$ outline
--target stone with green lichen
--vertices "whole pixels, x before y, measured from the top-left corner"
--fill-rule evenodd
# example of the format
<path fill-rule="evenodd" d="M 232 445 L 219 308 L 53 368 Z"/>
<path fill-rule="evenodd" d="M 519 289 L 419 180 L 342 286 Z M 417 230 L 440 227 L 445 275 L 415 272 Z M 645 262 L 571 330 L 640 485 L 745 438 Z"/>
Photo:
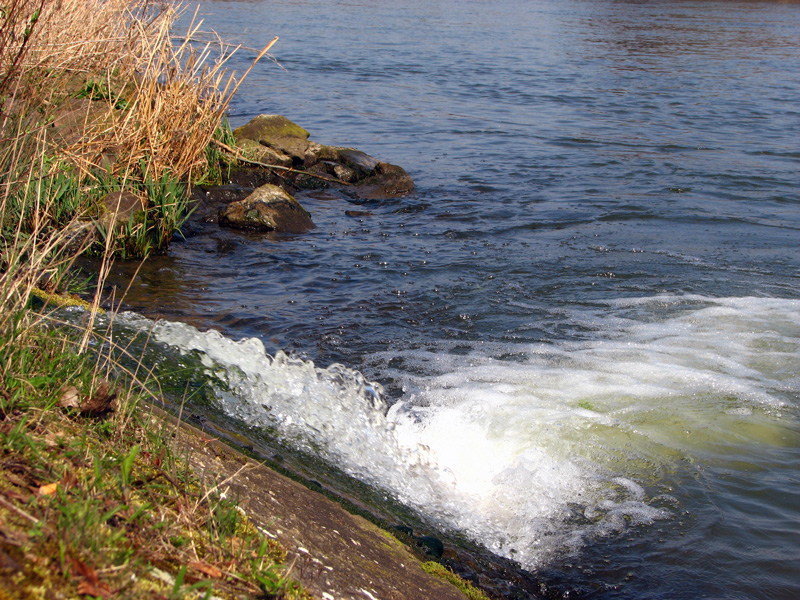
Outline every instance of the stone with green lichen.
<path fill-rule="evenodd" d="M 31 296 L 45 305 L 54 305 L 60 307 L 80 307 L 90 311 L 91 304 L 71 294 L 60 294 L 51 292 L 47 292 L 39 288 L 35 287 L 31 289 Z M 98 312 L 102 314 L 106 312 L 102 309 L 98 307 Z"/>
<path fill-rule="evenodd" d="M 309 132 L 281 115 L 259 115 L 243 126 L 237 128 L 232 132 L 240 147 L 245 139 L 267 146 L 301 161 L 305 161 L 305 156 L 310 144 L 308 140 Z"/>
<path fill-rule="evenodd" d="M 147 209 L 147 200 L 136 194 L 128 190 L 109 192 L 101 199 L 100 204 L 101 213 L 100 218 L 100 222 L 107 230 L 114 226 L 126 223 L 132 218 L 136 217 Z"/>
<path fill-rule="evenodd" d="M 272 231 L 292 233 L 303 233 L 315 227 L 308 212 L 289 194 L 280 187 L 269 184 L 265 184 L 257 189 L 245 199 L 228 204 L 219 213 L 218 221 L 220 225 L 240 229 L 268 232 Z"/>
<path fill-rule="evenodd" d="M 243 139 L 236 145 L 245 159 L 269 165 L 274 165 L 287 167 L 292 165 L 292 158 L 286 154 L 278 150 L 271 148 L 251 139 Z"/>

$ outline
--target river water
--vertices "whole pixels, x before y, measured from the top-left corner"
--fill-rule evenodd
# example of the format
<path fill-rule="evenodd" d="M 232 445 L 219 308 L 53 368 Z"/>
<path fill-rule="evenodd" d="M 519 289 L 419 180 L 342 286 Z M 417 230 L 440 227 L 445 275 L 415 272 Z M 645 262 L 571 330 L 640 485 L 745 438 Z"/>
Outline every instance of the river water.
<path fill-rule="evenodd" d="M 321 143 L 352 146 L 409 170 L 418 189 L 404 198 L 356 203 L 332 191 L 299 195 L 318 228 L 302 236 L 265 237 L 207 228 L 145 266 L 125 305 L 160 323 L 128 315 L 127 323 L 149 329 L 161 352 L 197 361 L 212 393 L 208 410 L 240 424 L 246 436 L 264 432 L 316 455 L 416 511 L 436 528 L 465 536 L 547 580 L 561 597 L 690 599 L 699 597 L 787 599 L 800 597 L 800 251 L 800 4 L 788 2 L 553 0 L 202 1 L 198 14 L 225 39 L 257 49 L 279 34 L 273 62 L 264 61 L 253 71 L 230 108 L 234 127 L 261 113 L 280 113 L 301 124 Z M 231 65 L 242 73 L 257 51 L 243 49 Z"/>

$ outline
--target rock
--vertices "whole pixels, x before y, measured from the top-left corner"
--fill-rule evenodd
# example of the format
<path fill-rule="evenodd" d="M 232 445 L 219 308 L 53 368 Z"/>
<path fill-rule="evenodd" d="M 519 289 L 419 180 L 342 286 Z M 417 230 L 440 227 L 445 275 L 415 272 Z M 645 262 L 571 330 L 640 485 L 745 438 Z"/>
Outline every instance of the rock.
<path fill-rule="evenodd" d="M 305 190 L 312 190 L 325 189 L 330 186 L 330 180 L 334 179 L 333 170 L 333 166 L 324 162 L 319 162 L 308 167 L 305 173 L 297 174 L 294 178 L 294 184 L 298 187 Z"/>
<path fill-rule="evenodd" d="M 417 545 L 421 547 L 426 554 L 436 558 L 441 558 L 444 553 L 444 546 L 441 540 L 432 536 L 422 536 L 416 539 Z"/>
<path fill-rule="evenodd" d="M 213 186 L 204 190 L 205 195 L 204 199 L 206 202 L 220 204 L 220 203 L 229 204 L 238 201 L 243 200 L 249 196 L 254 190 L 253 188 L 245 187 L 234 184 L 227 184 L 225 185 Z"/>
<path fill-rule="evenodd" d="M 254 191 L 254 187 L 245 187 L 234 184 L 228 184 L 203 188 L 196 188 L 192 190 L 192 198 L 198 202 L 187 224 L 182 229 L 183 233 L 193 233 L 193 226 L 199 223 L 217 223 L 220 208 L 233 202 L 243 200 Z"/>
<path fill-rule="evenodd" d="M 376 166 L 373 174 L 359 181 L 357 186 L 350 186 L 346 191 L 351 195 L 360 199 L 385 199 L 404 195 L 414 190 L 414 184 L 412 178 L 399 166 L 383 162 L 379 162 Z"/>
<path fill-rule="evenodd" d="M 267 232 L 271 231 L 293 233 L 303 233 L 315 227 L 308 212 L 290 195 L 278 186 L 267 184 L 256 189 L 247 198 L 232 203 L 220 210 L 218 221 L 220 225 L 246 230 Z"/>
<path fill-rule="evenodd" d="M 120 224 L 126 223 L 138 213 L 147 209 L 147 201 L 132 192 L 127 191 L 117 191 L 108 193 L 101 200 L 102 212 L 100 221 L 107 229 Z"/>
<path fill-rule="evenodd" d="M 268 146 L 250 139 L 243 139 L 237 145 L 243 156 L 247 159 L 266 164 L 287 167 L 293 165 L 292 157 Z"/>
<path fill-rule="evenodd" d="M 57 108 L 49 126 L 48 137 L 50 142 L 59 148 L 65 148 L 79 142 L 84 138 L 87 126 L 95 126 L 99 128 L 104 124 L 109 123 L 111 119 L 109 105 L 105 102 L 96 102 L 88 98 L 74 98 L 64 102 Z"/>
<path fill-rule="evenodd" d="M 400 533 L 411 538 L 413 538 L 414 533 L 412 528 L 406 525 L 402 524 L 393 525 L 390 529 L 395 530 Z"/>
<path fill-rule="evenodd" d="M 309 141 L 308 146 L 305 151 L 303 157 L 303 163 L 304 167 L 308 167 L 313 165 L 319 162 L 319 157 L 320 151 L 323 147 L 323 146 L 313 141 Z"/>
<path fill-rule="evenodd" d="M 311 144 L 308 140 L 309 132 L 281 115 L 259 115 L 243 126 L 235 129 L 233 133 L 238 145 L 242 146 L 243 140 L 250 140 L 271 148 L 291 157 L 295 162 L 305 164 L 306 158 L 306 152 Z"/>
<path fill-rule="evenodd" d="M 374 174 L 375 169 L 379 163 L 379 161 L 363 152 L 350 148 L 331 146 L 321 146 L 318 155 L 319 160 L 331 161 L 347 167 L 357 175 L 357 179 L 361 179 L 370 175 Z"/>
<path fill-rule="evenodd" d="M 356 181 L 357 177 L 356 172 L 349 168 L 343 165 L 338 164 L 333 167 L 335 177 L 341 181 L 348 183 L 352 183 Z"/>
<path fill-rule="evenodd" d="M 83 221 L 72 221 L 62 229 L 61 234 L 65 241 L 65 245 L 69 252 L 73 252 L 79 254 L 95 240 L 96 236 L 96 228 L 91 222 Z"/>
<path fill-rule="evenodd" d="M 282 185 L 295 186 L 300 189 L 320 189 L 339 183 L 346 186 L 343 191 L 359 199 L 382 199 L 396 197 L 410 192 L 414 186 L 412 179 L 401 167 L 380 161 L 369 155 L 353 148 L 322 145 L 309 140 L 309 132 L 281 115 L 261 115 L 233 131 L 242 154 L 258 162 L 285 167 L 292 166 L 306 173 L 291 172 L 281 173 Z"/>
<path fill-rule="evenodd" d="M 283 179 L 267 168 L 245 166 L 237 168 L 231 173 L 230 180 L 230 184 L 253 189 L 257 188 L 269 183 L 276 185 L 283 183 Z"/>

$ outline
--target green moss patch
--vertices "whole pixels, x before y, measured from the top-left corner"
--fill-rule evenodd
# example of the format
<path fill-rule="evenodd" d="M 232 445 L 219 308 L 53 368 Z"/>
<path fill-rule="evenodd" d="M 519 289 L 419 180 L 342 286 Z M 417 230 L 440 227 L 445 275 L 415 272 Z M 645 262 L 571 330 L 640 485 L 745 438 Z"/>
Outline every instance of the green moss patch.
<path fill-rule="evenodd" d="M 476 588 L 470 583 L 466 581 L 446 567 L 439 563 L 430 560 L 429 562 L 423 563 L 422 567 L 425 572 L 440 578 L 450 583 L 456 587 L 470 600 L 490 600 L 481 590 Z"/>

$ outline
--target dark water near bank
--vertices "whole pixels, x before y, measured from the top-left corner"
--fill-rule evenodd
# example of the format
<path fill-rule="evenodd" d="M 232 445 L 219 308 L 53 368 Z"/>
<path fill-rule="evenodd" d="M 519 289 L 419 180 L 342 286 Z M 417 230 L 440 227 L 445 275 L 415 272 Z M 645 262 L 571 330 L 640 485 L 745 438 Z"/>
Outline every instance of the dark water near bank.
<path fill-rule="evenodd" d="M 459 531 L 552 580 L 566 598 L 800 598 L 800 414 L 800 191 L 800 3 L 674 1 L 365 1 L 251 2 L 203 1 L 199 13 L 223 38 L 258 49 L 279 34 L 274 53 L 281 66 L 265 61 L 254 70 L 230 108 L 234 127 L 260 113 L 280 113 L 303 125 L 317 142 L 353 146 L 408 169 L 418 185 L 414 195 L 357 206 L 336 193 L 318 192 L 300 198 L 319 228 L 307 235 L 268 238 L 211 229 L 180 244 L 145 267 L 127 303 L 140 313 L 218 330 L 230 338 L 258 337 L 269 352 L 296 351 L 322 366 L 338 361 L 385 385 L 392 409 L 386 419 L 349 420 L 359 410 L 298 380 L 309 405 L 280 407 L 273 380 L 240 386 L 222 410 L 259 425 L 250 405 L 274 411 L 280 424 L 314 423 L 289 435 L 314 438 L 325 458 L 420 510 L 442 527 Z M 163 338 L 176 346 L 214 351 L 216 364 L 245 373 L 263 373 L 257 348 L 220 350 L 220 339 L 191 342 L 173 332 Z M 242 73 L 256 52 L 241 50 L 232 64 Z M 421 447 L 429 453 L 422 467 L 406 458 Z M 347 217 L 351 209 L 370 211 L 370 216 Z"/>

